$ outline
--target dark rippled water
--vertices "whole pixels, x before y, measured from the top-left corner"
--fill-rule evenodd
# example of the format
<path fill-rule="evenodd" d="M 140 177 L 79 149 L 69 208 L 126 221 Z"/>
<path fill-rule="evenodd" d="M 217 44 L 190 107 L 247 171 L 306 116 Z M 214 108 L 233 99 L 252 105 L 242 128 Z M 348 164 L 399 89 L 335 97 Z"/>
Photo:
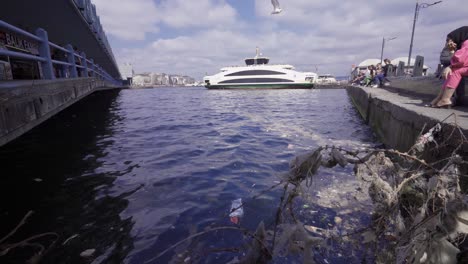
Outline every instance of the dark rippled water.
<path fill-rule="evenodd" d="M 353 108 L 345 90 L 297 90 L 217 91 L 200 88 L 158 88 L 151 89 L 112 91 L 96 93 L 56 116 L 24 136 L 0 149 L 1 179 L 1 237 L 14 227 L 28 210 L 36 212 L 10 241 L 16 241 L 44 232 L 56 232 L 60 237 L 45 257 L 44 263 L 143 263 L 153 258 L 172 244 L 207 227 L 232 225 L 227 216 L 232 200 L 242 198 L 246 204 L 240 226 L 253 230 L 262 219 L 268 225 L 273 224 L 280 191 L 270 191 L 254 202 L 249 198 L 276 183 L 279 174 L 287 171 L 289 162 L 293 157 L 324 144 L 357 145 L 374 142 L 372 134 Z M 207 249 L 239 247 L 243 242 L 242 235 L 235 232 L 222 231 L 188 241 L 149 263 L 165 263 L 178 260 L 193 261 L 204 263 L 226 263 L 239 253 L 208 253 Z M 19 250 L 10 254 L 4 263 L 15 263 L 29 254 L 28 250 Z M 79 256 L 85 249 L 97 249 L 90 260 Z M 40 243 L 49 246 L 51 239 L 46 237 Z"/>

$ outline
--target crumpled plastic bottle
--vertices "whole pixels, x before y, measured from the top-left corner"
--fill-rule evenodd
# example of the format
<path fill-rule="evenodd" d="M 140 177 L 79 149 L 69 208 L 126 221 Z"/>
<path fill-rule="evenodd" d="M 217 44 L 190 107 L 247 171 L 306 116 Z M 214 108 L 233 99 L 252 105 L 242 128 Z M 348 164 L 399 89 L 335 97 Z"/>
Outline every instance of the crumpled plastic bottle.
<path fill-rule="evenodd" d="M 230 215 L 230 221 L 235 224 L 239 224 L 239 220 L 241 216 L 242 217 L 244 213 L 243 210 L 242 199 L 240 198 L 232 201 L 229 217 Z"/>
<path fill-rule="evenodd" d="M 438 124 L 429 130 L 428 132 L 421 136 L 417 139 L 417 143 L 414 145 L 414 149 L 418 152 L 423 152 L 425 148 L 426 144 L 427 144 L 430 142 L 432 142 L 438 145 L 434 137 L 436 133 L 440 132 L 442 128 L 439 122 Z"/>

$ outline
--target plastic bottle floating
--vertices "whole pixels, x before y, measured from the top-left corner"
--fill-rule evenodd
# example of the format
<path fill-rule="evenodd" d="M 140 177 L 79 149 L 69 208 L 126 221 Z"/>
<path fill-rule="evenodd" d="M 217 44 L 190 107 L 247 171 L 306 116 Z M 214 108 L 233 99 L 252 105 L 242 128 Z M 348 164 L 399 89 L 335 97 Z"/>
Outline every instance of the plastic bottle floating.
<path fill-rule="evenodd" d="M 239 221 L 241 217 L 242 217 L 244 212 L 243 211 L 242 199 L 240 198 L 232 201 L 229 217 L 230 215 L 230 221 L 235 224 L 239 224 Z"/>

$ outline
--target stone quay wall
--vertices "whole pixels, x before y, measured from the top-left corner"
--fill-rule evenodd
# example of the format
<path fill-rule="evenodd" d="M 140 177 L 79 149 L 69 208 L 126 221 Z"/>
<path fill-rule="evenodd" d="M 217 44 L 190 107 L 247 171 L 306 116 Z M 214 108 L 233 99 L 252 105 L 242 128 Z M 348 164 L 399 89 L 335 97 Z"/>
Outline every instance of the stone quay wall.
<path fill-rule="evenodd" d="M 0 146 L 1 146 L 15 139 L 56 114 L 79 100 L 92 93 L 99 90 L 121 88 L 110 84 L 108 82 L 94 78 L 77 78 L 75 79 L 39 80 L 18 81 L 0 82 Z"/>
<path fill-rule="evenodd" d="M 420 131 L 423 127 L 425 122 L 432 122 L 434 121 L 417 114 L 403 107 L 397 105 L 389 99 L 374 93 L 372 88 L 367 88 L 351 86 L 346 88 L 355 107 L 366 122 L 373 130 L 378 137 L 385 145 L 398 150 L 408 150 L 414 143 Z"/>
<path fill-rule="evenodd" d="M 436 109 L 422 106 L 426 103 L 422 99 L 409 96 L 406 94 L 402 95 L 393 91 L 384 89 L 355 86 L 346 87 L 349 96 L 357 110 L 366 122 L 372 129 L 382 143 L 389 147 L 402 151 L 406 151 L 413 145 L 423 129 L 427 130 L 445 119 L 453 113 L 458 116 L 457 123 L 465 135 L 468 135 L 468 120 L 464 109 L 458 110 Z M 447 122 L 453 122 L 453 118 L 446 121 Z M 450 133 L 451 129 L 447 129 L 447 133 Z"/>
<path fill-rule="evenodd" d="M 417 86 L 417 80 L 407 81 L 401 80 L 405 85 L 399 85 L 400 92 L 395 92 L 396 82 L 392 82 L 393 88 L 386 89 L 351 86 L 346 87 L 349 97 L 357 110 L 366 122 L 372 129 L 380 141 L 390 148 L 398 150 L 402 152 L 407 152 L 415 143 L 421 132 L 426 132 L 438 123 L 442 123 L 442 130 L 438 138 L 439 144 L 441 140 L 448 146 L 436 151 L 431 147 L 426 148 L 422 154 L 423 159 L 429 162 L 432 162 L 451 157 L 453 150 L 460 146 L 461 138 L 459 133 L 455 130 L 454 123 L 458 124 L 458 127 L 465 137 L 468 137 L 468 108 L 465 103 L 452 109 L 439 109 L 423 106 L 431 101 L 439 91 L 430 85 L 431 80 L 426 79 Z M 465 143 L 458 153 L 462 156 L 463 160 L 468 161 L 468 148 Z M 462 189 L 468 190 L 468 179 L 465 177 L 461 177 L 460 182 Z M 462 164 L 459 167 L 461 174 L 468 174 L 468 164 Z M 420 97 L 424 91 L 430 97 L 424 98 Z M 411 93 L 412 87 L 420 91 L 417 93 Z M 467 88 L 462 86 L 456 89 L 463 88 Z M 409 94 L 406 89 L 410 90 Z"/>

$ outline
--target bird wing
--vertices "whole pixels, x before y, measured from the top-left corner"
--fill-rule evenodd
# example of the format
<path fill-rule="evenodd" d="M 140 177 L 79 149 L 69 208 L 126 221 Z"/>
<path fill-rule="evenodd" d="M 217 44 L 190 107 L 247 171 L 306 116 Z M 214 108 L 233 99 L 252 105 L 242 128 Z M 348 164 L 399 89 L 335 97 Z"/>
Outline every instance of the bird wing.
<path fill-rule="evenodd" d="M 276 9 L 280 7 L 278 0 L 271 0 L 271 2 L 274 8 Z"/>

